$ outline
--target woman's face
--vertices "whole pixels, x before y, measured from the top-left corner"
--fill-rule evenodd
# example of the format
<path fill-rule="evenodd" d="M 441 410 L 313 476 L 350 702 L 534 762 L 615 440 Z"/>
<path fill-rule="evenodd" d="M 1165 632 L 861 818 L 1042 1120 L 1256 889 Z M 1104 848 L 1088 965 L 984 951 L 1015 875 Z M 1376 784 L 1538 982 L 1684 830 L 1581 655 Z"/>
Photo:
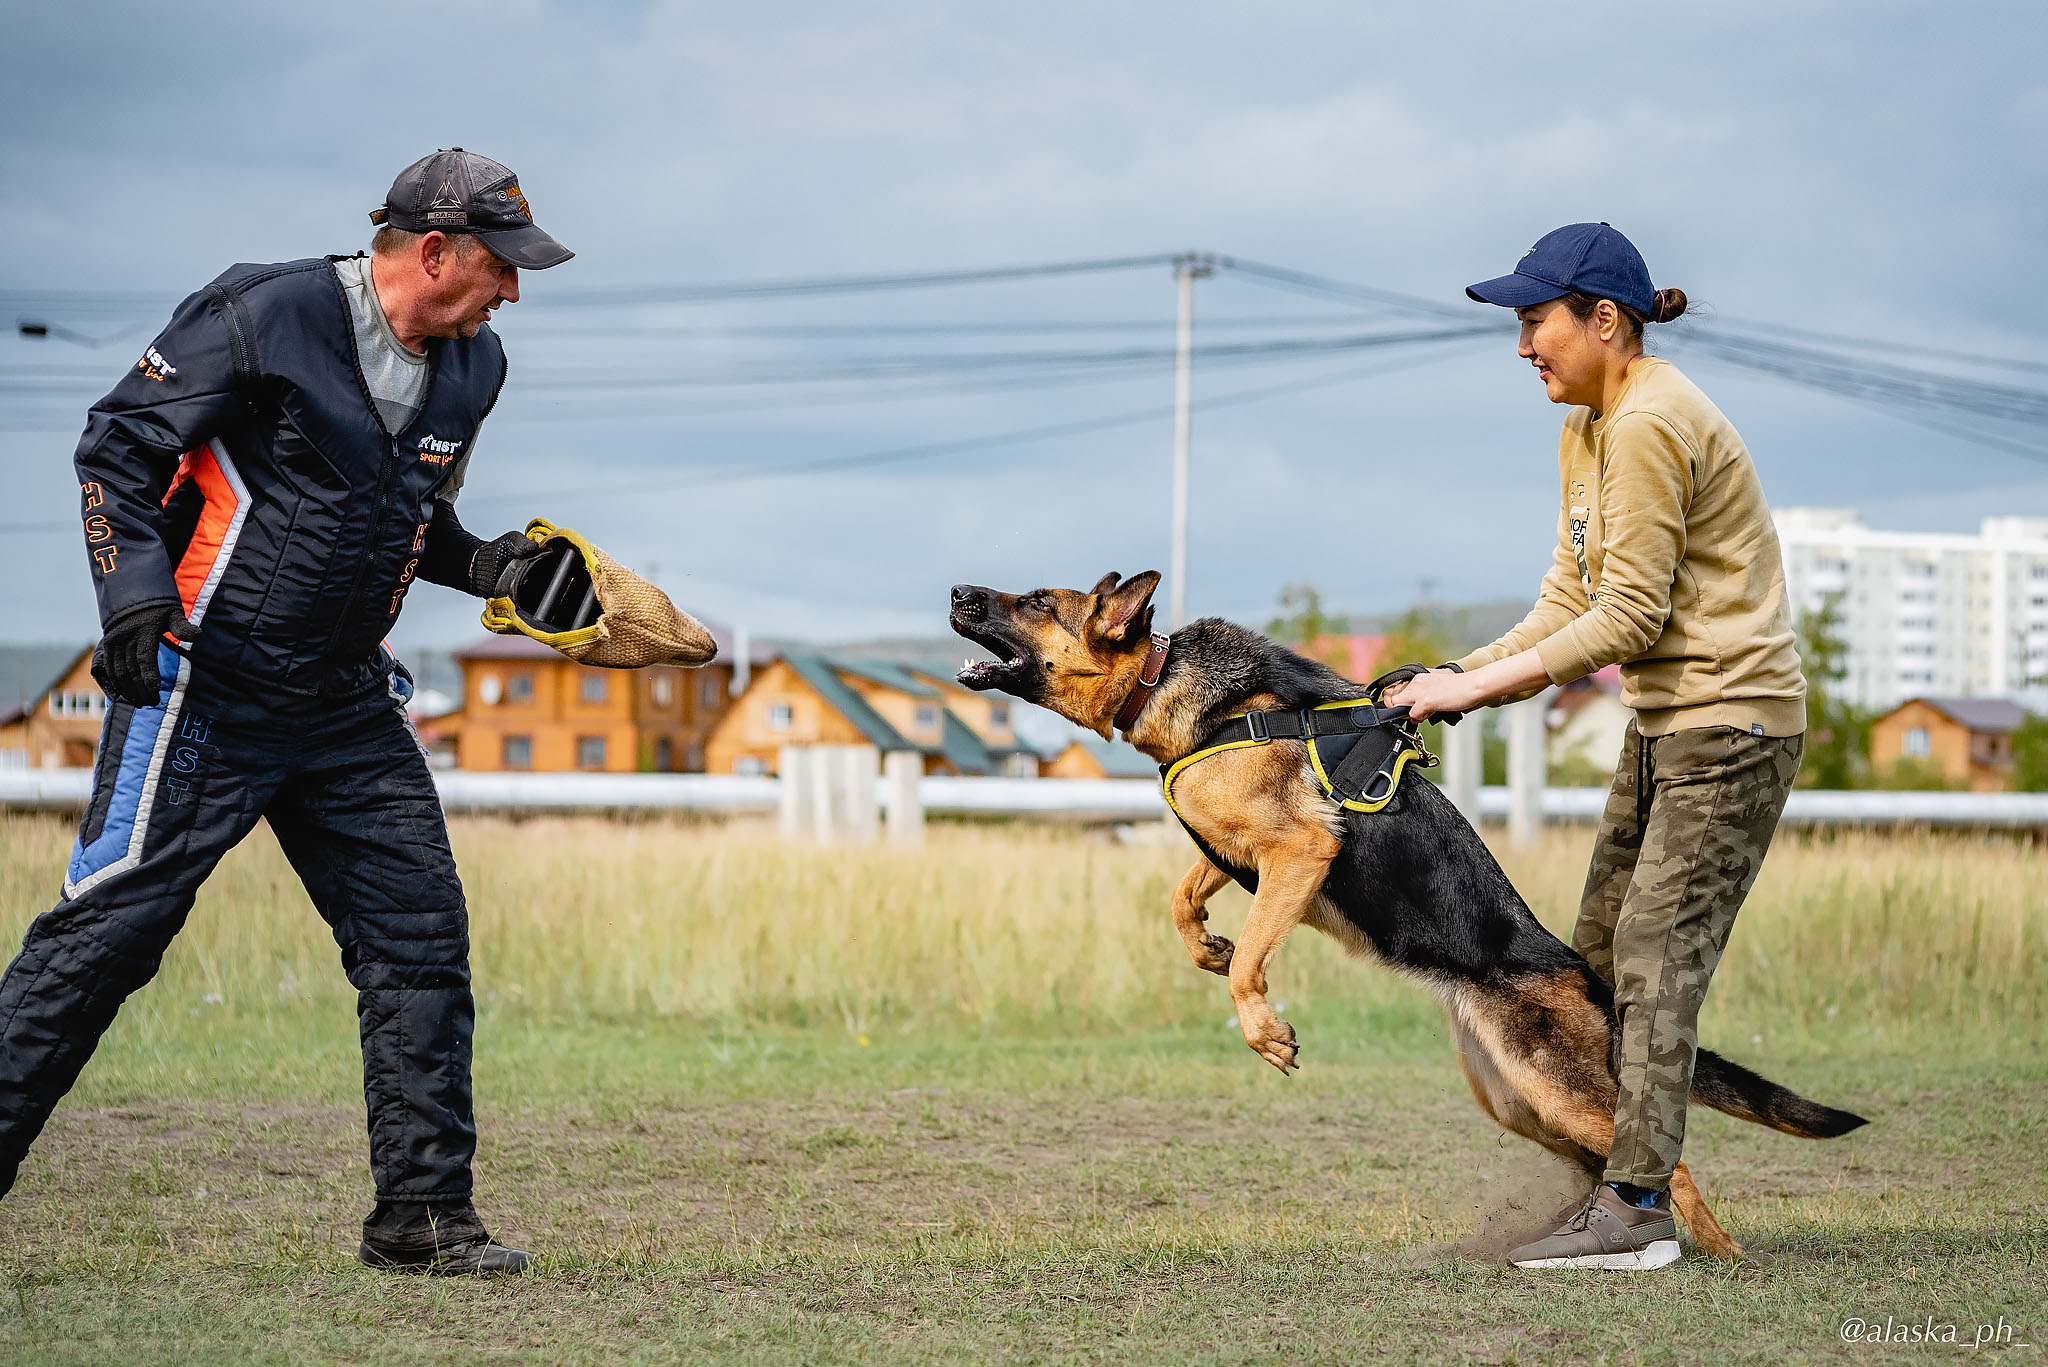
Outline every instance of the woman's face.
<path fill-rule="evenodd" d="M 1559 299 L 1515 310 L 1521 326 L 1518 354 L 1531 361 L 1544 383 L 1551 402 L 1597 408 L 1602 395 L 1609 342 L 1601 336 L 1604 323 L 1610 333 L 1614 330 L 1604 317 L 1614 306 L 1604 301 L 1592 317 L 1582 321 Z"/>

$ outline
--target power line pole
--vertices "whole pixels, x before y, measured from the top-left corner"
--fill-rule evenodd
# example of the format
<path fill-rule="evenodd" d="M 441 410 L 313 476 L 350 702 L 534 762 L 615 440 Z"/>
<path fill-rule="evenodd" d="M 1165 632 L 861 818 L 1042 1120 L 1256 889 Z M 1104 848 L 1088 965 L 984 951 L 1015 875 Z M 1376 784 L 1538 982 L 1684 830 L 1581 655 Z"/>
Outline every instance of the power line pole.
<path fill-rule="evenodd" d="M 1193 326 L 1193 280 L 1213 274 L 1216 259 L 1207 253 L 1185 253 L 1173 259 L 1179 293 L 1176 343 L 1174 456 L 1171 512 L 1172 526 L 1170 565 L 1170 628 L 1178 630 L 1186 621 L 1190 441 L 1191 433 L 1191 357 Z"/>

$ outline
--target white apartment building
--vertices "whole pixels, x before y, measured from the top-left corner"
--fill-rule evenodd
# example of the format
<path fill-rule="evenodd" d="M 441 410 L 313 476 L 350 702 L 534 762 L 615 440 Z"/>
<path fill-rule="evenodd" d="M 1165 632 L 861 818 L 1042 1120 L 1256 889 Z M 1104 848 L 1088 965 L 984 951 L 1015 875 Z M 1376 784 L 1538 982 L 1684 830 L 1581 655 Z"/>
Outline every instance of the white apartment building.
<path fill-rule="evenodd" d="M 1877 530 L 1864 526 L 1850 509 L 1786 508 L 1775 511 L 1792 610 L 1818 609 L 1828 594 L 1837 594 L 1849 659 L 1842 680 L 1848 697 L 1864 708 L 1887 709 L 1915 696 L 2015 698 L 2038 708 L 2048 701 L 2048 518 L 1997 516 L 1984 518 L 1977 535 Z"/>

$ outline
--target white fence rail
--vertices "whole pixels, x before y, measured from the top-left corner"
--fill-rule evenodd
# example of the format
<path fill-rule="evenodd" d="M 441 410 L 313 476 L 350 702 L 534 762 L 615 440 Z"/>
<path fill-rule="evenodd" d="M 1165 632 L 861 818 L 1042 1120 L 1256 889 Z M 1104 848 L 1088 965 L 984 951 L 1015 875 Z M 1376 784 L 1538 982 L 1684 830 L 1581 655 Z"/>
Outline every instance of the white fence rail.
<path fill-rule="evenodd" d="M 435 777 L 445 807 L 452 812 L 542 813 L 624 811 L 675 811 L 714 814 L 769 814 L 778 811 L 781 784 L 775 778 L 695 774 L 488 773 L 437 770 Z M 1081 780 L 926 776 L 915 780 L 916 797 L 926 813 L 1103 821 L 1161 819 L 1166 812 L 1156 782 L 1139 779 Z M 1791 796 L 1784 820 L 1799 825 L 1921 825 L 1973 828 L 2048 828 L 2048 793 L 1986 793 L 1798 790 Z M 0 808 L 81 812 L 90 800 L 90 769 L 0 769 Z M 1608 794 L 1603 788 L 1543 789 L 1540 797 L 1544 819 L 1589 821 L 1598 817 Z M 1478 808 L 1483 819 L 1503 821 L 1510 815 L 1510 793 L 1504 785 L 1478 788 Z M 884 815 L 893 807 L 890 778 L 876 780 L 876 805 Z"/>

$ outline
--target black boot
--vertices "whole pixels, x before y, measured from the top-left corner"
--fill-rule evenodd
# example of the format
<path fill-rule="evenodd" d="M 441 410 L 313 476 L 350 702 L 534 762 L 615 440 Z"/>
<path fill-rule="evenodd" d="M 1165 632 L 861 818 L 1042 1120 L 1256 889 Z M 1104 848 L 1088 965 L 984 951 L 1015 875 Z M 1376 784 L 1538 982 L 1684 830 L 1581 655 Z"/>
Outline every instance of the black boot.
<path fill-rule="evenodd" d="M 358 1260 L 372 1268 L 447 1276 L 511 1274 L 525 1272 L 534 1261 L 530 1253 L 502 1246 L 491 1239 L 470 1203 L 380 1202 L 365 1222 Z"/>

